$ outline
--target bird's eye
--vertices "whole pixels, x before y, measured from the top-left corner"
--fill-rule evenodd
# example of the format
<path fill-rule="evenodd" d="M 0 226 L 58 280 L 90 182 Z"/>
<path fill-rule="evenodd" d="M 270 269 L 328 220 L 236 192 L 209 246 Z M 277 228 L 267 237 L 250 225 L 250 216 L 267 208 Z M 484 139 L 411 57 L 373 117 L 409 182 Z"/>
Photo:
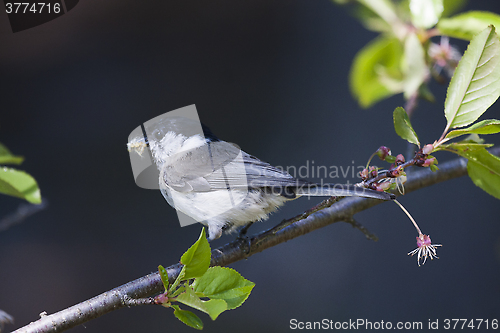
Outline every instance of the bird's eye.
<path fill-rule="evenodd" d="M 155 129 L 153 133 L 154 136 L 157 141 L 158 139 L 158 141 L 162 139 L 164 135 L 163 133 L 164 132 L 158 129 Z"/>

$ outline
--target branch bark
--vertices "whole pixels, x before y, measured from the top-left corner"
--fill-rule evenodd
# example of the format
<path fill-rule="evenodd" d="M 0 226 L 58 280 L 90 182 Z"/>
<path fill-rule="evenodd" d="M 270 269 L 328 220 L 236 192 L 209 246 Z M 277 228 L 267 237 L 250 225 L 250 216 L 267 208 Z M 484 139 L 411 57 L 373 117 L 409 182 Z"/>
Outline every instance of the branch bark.
<path fill-rule="evenodd" d="M 354 214 L 384 202 L 379 200 L 350 197 L 341 200 L 327 208 L 317 211 L 313 209 L 292 219 L 293 223 L 277 231 L 272 229 L 250 237 L 248 242 L 240 240 L 234 241 L 212 251 L 211 266 L 224 266 L 249 257 L 266 249 L 339 221 L 344 221 L 352 223 Z M 43 314 L 40 319 L 13 332 L 15 333 L 40 332 L 60 332 L 91 320 L 114 310 L 135 305 L 148 304 L 147 297 L 163 292 L 163 285 L 158 273 L 152 273 L 106 292 L 86 301 L 50 315 Z M 433 173 L 427 168 L 412 173 L 405 185 L 405 189 L 407 193 L 451 179 L 467 175 L 467 161 L 463 158 L 459 158 L 439 165 L 440 170 Z M 174 281 L 181 269 L 181 264 L 176 264 L 167 268 L 170 282 Z M 489 151 L 496 156 L 500 155 L 500 146 Z M 139 299 L 147 299 L 142 301 L 136 301 Z"/>

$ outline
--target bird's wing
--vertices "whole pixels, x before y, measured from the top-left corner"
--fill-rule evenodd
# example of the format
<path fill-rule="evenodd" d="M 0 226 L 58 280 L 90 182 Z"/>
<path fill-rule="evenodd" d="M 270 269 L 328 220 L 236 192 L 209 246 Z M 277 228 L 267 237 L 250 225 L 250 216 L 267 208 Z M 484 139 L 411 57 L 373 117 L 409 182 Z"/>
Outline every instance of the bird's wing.
<path fill-rule="evenodd" d="M 220 141 L 178 153 L 168 159 L 162 168 L 161 176 L 164 182 L 175 190 L 181 192 L 202 192 L 226 189 L 236 189 L 261 188 L 265 187 L 272 188 L 297 187 L 306 183 L 296 179 L 286 172 L 242 151 L 236 146 L 226 142 Z"/>

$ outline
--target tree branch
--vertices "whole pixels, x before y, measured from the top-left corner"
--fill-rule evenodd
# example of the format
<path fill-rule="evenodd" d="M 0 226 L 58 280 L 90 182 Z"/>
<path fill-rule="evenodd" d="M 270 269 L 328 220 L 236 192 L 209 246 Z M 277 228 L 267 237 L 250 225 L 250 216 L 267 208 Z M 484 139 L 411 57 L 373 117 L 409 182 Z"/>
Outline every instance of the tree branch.
<path fill-rule="evenodd" d="M 330 207 L 317 211 L 316 207 L 292 219 L 292 223 L 282 228 L 272 229 L 250 237 L 248 241 L 236 240 L 212 251 L 212 257 L 211 266 L 224 266 L 249 257 L 266 249 L 339 221 L 346 221 L 359 228 L 358 224 L 354 222 L 353 215 L 383 202 L 378 200 L 355 197 L 350 197 L 340 200 Z M 163 292 L 163 285 L 158 273 L 152 273 L 106 292 L 86 301 L 50 315 L 44 315 L 38 320 L 15 331 L 15 333 L 28 332 L 60 332 L 78 325 L 120 308 L 151 303 L 149 296 Z M 467 174 L 467 161 L 463 157 L 448 162 L 440 164 L 440 170 L 433 173 L 427 168 L 412 173 L 405 185 L 405 189 L 407 193 Z M 181 269 L 181 264 L 176 264 L 167 268 L 170 282 L 174 281 Z M 495 155 L 500 155 L 500 146 L 489 151 Z M 328 200 L 318 206 L 328 206 L 332 199 Z M 279 226 L 283 223 L 290 220 L 285 220 Z"/>

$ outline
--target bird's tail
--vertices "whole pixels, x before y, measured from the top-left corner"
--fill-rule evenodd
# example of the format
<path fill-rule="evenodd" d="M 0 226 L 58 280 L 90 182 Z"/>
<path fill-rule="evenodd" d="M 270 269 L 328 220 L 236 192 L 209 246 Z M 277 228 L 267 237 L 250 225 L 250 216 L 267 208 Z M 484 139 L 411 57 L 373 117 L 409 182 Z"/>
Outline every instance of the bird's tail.
<path fill-rule="evenodd" d="M 377 191 L 365 188 L 352 185 L 340 184 L 315 184 L 309 183 L 301 186 L 296 189 L 295 192 L 296 195 L 305 196 L 355 196 L 378 199 L 385 200 L 395 200 L 395 194 L 385 192 Z"/>

